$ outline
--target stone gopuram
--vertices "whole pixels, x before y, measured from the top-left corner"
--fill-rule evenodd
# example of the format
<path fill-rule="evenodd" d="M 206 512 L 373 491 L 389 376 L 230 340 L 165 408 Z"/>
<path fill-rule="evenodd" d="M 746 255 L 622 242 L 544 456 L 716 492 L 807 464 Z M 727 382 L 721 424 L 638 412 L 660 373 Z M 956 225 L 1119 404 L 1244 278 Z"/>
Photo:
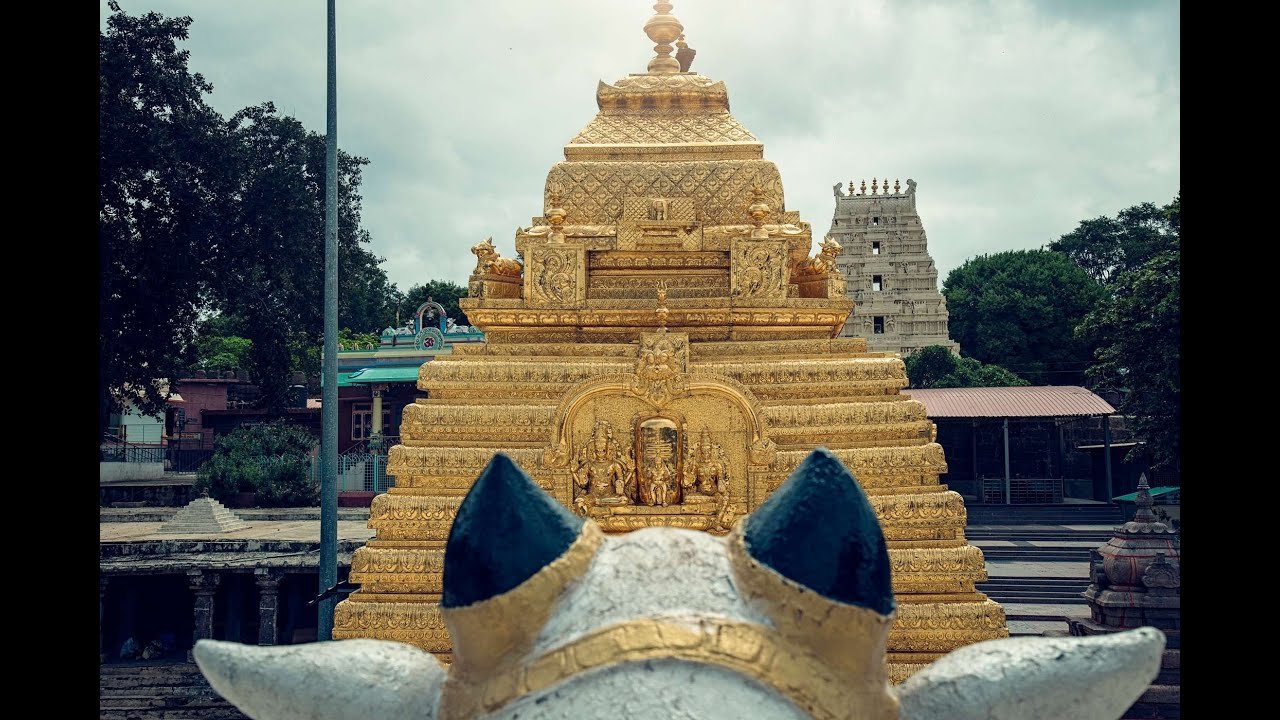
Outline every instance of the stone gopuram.
<path fill-rule="evenodd" d="M 958 355 L 960 346 L 949 338 L 947 304 L 938 289 L 938 272 L 927 248 L 927 240 L 916 206 L 916 182 L 908 178 L 905 189 L 896 179 L 891 190 L 888 179 L 873 178 L 869 187 L 864 179 L 856 192 L 852 180 L 847 195 L 839 183 L 834 188 L 836 206 L 828 236 L 842 247 L 835 263 L 847 280 L 848 295 L 856 305 L 842 332 L 842 337 L 866 337 L 869 350 L 900 353 L 904 356 L 929 345 L 944 345 Z"/>
<path fill-rule="evenodd" d="M 439 610 L 445 542 L 462 498 L 497 450 L 511 456 L 550 496 L 614 534 L 656 525 L 722 534 L 763 502 L 816 446 L 826 446 L 853 471 L 873 503 L 888 542 L 898 612 L 888 643 L 889 672 L 895 682 L 956 647 L 1008 635 L 1002 608 L 973 586 L 986 578 L 982 552 L 966 543 L 964 501 L 937 480 L 947 467 L 923 405 L 899 393 L 907 384 L 902 361 L 891 353 L 868 352 L 865 339 L 837 337 L 851 308 L 830 242 L 811 258 L 811 226 L 785 207 L 781 177 L 757 138 L 731 116 L 725 84 L 689 71 L 671 54 L 683 28 L 667 3 L 658 3 L 644 30 L 657 46 L 647 71 L 597 86 L 598 113 L 564 148 L 565 159 L 546 176 L 543 212 L 515 235 L 520 260 L 502 257 L 489 240 L 471 248 L 478 260 L 463 307 L 487 338 L 422 366 L 418 386 L 430 395 L 407 407 L 388 465 L 396 486 L 373 501 L 369 523 L 377 536 L 353 556 L 350 580 L 362 586 L 336 608 L 334 638 L 366 637 L 408 642 L 449 660 L 453 647 Z"/>

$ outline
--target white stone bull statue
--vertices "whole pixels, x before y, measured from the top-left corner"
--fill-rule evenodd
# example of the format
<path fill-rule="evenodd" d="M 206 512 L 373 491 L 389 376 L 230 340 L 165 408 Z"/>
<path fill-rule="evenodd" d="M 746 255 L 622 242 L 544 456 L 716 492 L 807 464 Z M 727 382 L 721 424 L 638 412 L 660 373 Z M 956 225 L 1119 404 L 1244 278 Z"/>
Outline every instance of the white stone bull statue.
<path fill-rule="evenodd" d="M 885 720 L 1106 720 L 1119 718 L 1153 680 L 1159 667 L 1165 637 L 1152 627 L 1094 638 L 1017 638 L 984 642 L 953 651 L 894 688 L 888 683 L 884 652 L 895 609 L 885 540 L 872 508 L 852 475 L 834 455 L 820 448 L 753 514 L 741 520 L 727 537 L 659 527 L 606 538 L 594 522 L 577 517 L 540 489 L 506 455 L 495 455 L 459 508 L 446 548 L 441 609 L 454 645 L 454 662 L 447 670 L 430 654 L 396 641 L 354 640 L 268 648 L 201 639 L 193 651 L 200 668 L 216 690 L 254 720 L 459 720 L 670 718 L 713 720 L 747 718 Z"/>

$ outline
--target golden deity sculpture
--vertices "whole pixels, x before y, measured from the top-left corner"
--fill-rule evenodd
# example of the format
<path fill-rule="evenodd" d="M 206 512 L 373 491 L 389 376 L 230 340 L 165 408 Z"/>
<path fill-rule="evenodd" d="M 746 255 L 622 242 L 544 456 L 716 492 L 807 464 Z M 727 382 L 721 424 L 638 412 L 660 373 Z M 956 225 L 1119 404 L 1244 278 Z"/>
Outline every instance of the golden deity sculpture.
<path fill-rule="evenodd" d="M 647 71 L 597 86 L 598 113 L 564 148 L 565 161 L 553 165 L 545 182 L 543 213 L 514 235 L 519 260 L 501 257 L 489 239 L 471 248 L 478 261 L 462 306 L 487 342 L 461 347 L 421 367 L 418 387 L 429 395 L 404 409 L 400 445 L 391 448 L 388 467 L 396 486 L 374 499 L 369 523 L 377 536 L 354 554 L 350 579 L 362 587 L 337 606 L 334 637 L 400 640 L 449 659 L 453 648 L 439 611 L 444 547 L 459 502 L 497 450 L 508 454 L 552 496 L 613 534 L 658 525 L 721 533 L 762 503 L 816 446 L 825 446 L 850 468 L 871 498 L 888 542 L 898 612 L 888 643 L 889 675 L 896 681 L 959 646 L 1008 635 L 1002 608 L 974 588 L 986 575 L 982 552 L 966 543 L 964 500 L 938 482 L 947 465 L 923 405 L 900 392 L 907 384 L 903 362 L 896 354 L 867 352 L 865 339 L 837 337 L 853 306 L 832 260 L 840 246 L 829 238 L 811 258 L 812 227 L 785 206 L 779 170 L 763 156 L 763 144 L 730 114 L 726 85 L 687 70 L 693 58 L 669 3 L 658 3 L 644 28 L 658 51 Z M 678 38 L 682 59 L 670 56 Z"/>

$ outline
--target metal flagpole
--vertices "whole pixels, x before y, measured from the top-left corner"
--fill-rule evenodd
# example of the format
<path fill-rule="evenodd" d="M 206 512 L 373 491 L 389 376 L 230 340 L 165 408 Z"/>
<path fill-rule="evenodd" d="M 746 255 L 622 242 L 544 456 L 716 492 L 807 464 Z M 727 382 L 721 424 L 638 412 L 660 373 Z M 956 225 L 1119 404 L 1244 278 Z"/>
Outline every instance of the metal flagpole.
<path fill-rule="evenodd" d="M 321 594 L 337 585 L 337 434 L 338 430 L 337 341 L 338 276 L 337 209 L 338 184 L 337 169 L 336 60 L 335 0 L 328 0 L 327 105 L 325 230 L 324 319 L 321 470 L 320 486 L 321 513 L 319 573 L 319 590 Z M 317 639 L 323 641 L 332 640 L 334 609 L 338 597 L 331 595 L 320 601 Z"/>

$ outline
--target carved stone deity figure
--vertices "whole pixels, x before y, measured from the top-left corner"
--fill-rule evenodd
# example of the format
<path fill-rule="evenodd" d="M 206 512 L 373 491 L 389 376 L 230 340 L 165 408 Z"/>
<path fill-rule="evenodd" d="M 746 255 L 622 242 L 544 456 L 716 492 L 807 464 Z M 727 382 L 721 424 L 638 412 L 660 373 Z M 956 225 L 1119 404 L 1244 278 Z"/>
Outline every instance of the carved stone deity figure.
<path fill-rule="evenodd" d="M 652 457 L 646 466 L 646 470 L 649 504 L 656 506 L 666 506 L 673 503 L 675 497 L 673 491 L 675 472 L 668 461 L 662 458 Z"/>
<path fill-rule="evenodd" d="M 690 448 L 686 469 L 686 487 L 692 488 L 696 495 L 708 499 L 716 495 L 728 484 L 729 472 L 722 448 L 710 441 L 709 431 L 704 429 L 696 446 Z"/>
<path fill-rule="evenodd" d="M 628 493 L 632 472 L 629 460 L 624 454 L 613 434 L 612 426 L 606 421 L 598 421 L 588 443 L 580 449 L 572 473 L 575 488 L 580 500 L 588 499 L 595 504 L 620 505 L 630 504 Z"/>
<path fill-rule="evenodd" d="M 492 238 L 488 238 L 472 247 L 471 252 L 477 256 L 477 264 L 472 274 L 473 278 L 485 275 L 499 275 L 520 278 L 523 267 L 518 260 L 501 257 L 492 242 Z"/>

